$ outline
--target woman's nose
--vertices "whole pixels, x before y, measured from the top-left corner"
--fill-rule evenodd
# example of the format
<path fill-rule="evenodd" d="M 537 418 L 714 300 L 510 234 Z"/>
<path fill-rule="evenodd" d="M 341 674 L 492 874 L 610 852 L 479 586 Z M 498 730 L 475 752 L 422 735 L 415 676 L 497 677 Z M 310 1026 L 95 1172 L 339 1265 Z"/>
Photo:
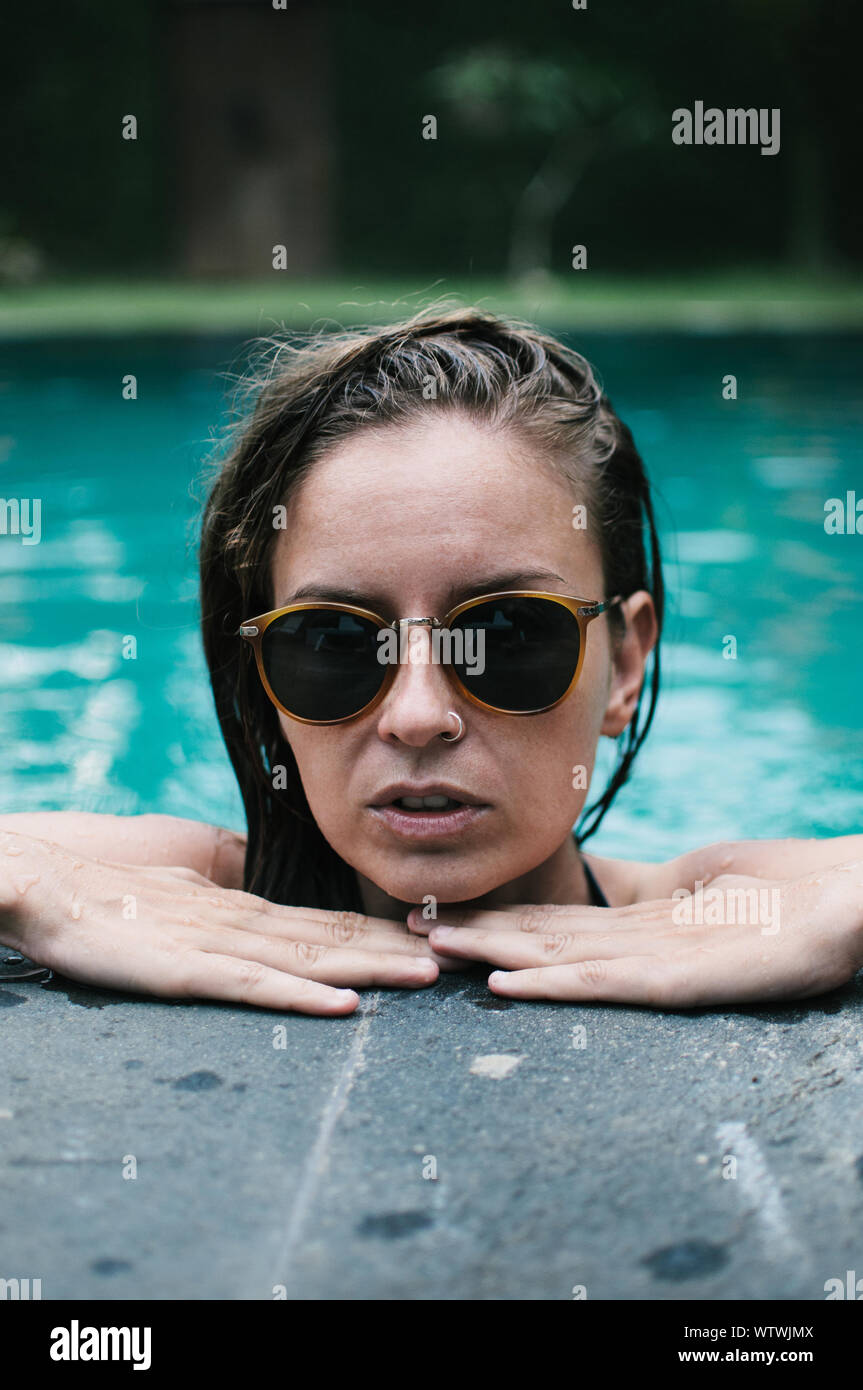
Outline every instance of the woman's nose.
<path fill-rule="evenodd" d="M 456 706 L 457 697 L 443 664 L 435 659 L 428 630 L 413 629 L 409 653 L 403 649 L 400 655 L 407 658 L 398 661 L 394 680 L 379 708 L 377 729 L 382 739 L 395 739 L 411 746 L 422 747 L 442 733 L 451 733 L 454 722 L 450 713 Z"/>

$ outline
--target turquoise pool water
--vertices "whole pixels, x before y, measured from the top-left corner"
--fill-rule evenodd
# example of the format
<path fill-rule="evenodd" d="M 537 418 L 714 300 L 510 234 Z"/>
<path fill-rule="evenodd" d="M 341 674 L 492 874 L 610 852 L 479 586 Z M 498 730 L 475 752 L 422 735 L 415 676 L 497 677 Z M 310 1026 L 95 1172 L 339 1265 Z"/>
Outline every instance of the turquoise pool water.
<path fill-rule="evenodd" d="M 719 838 L 827 835 L 861 831 L 863 780 L 861 725 L 863 536 L 825 533 L 824 501 L 853 491 L 863 500 L 863 336 L 607 336 L 569 336 L 599 369 L 615 406 L 632 428 L 658 490 L 670 601 L 663 695 L 635 774 L 592 843 L 596 852 L 656 860 Z M 237 341 L 198 338 L 0 344 L 0 497 L 41 498 L 41 541 L 29 546 L 18 535 L 0 534 L 0 811 L 74 808 L 125 813 L 157 810 L 242 827 L 240 802 L 214 720 L 197 627 L 194 533 L 200 495 L 199 464 L 221 415 L 224 385 L 218 374 L 237 357 Z M 119 382 L 130 371 L 138 377 L 139 400 L 123 402 Z M 738 400 L 723 401 L 720 383 L 728 372 L 738 377 Z M 125 636 L 137 638 L 137 659 L 123 659 Z M 737 660 L 722 657 L 727 635 L 737 638 Z M 613 748 L 604 740 L 600 774 Z"/>

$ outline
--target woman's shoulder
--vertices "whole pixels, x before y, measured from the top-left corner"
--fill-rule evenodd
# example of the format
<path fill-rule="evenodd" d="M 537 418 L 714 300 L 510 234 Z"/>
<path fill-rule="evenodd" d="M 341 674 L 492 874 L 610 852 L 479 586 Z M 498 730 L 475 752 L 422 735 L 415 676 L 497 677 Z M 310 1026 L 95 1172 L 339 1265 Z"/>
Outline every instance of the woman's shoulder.
<path fill-rule="evenodd" d="M 246 846 L 246 836 L 229 828 L 166 814 L 154 813 L 129 819 L 133 825 L 136 820 L 141 828 L 134 838 L 139 852 L 134 861 L 155 865 L 189 867 L 223 888 L 242 889 Z"/>
<path fill-rule="evenodd" d="M 209 823 L 163 813 L 145 813 L 132 816 L 97 816 L 80 819 L 93 821 L 89 828 L 92 842 L 99 845 L 98 856 L 105 859 L 157 867 L 189 868 L 223 888 L 242 889 L 247 836 L 231 829 Z M 93 852 L 82 844 L 84 852 Z M 68 835 L 64 835 L 64 842 L 68 843 Z"/>
<path fill-rule="evenodd" d="M 668 861 L 652 862 L 605 858 L 581 851 L 583 856 L 604 893 L 610 907 L 625 907 L 638 903 L 670 898 L 676 889 L 685 889 L 691 892 L 699 879 L 706 884 L 718 871 L 717 856 L 728 847 L 723 843 L 704 847 L 686 853 Z"/>
<path fill-rule="evenodd" d="M 858 860 L 863 852 L 863 837 L 851 835 L 824 840 L 808 839 L 721 841 L 695 848 L 667 861 L 643 862 L 599 857 L 582 852 L 611 906 L 618 907 L 670 898 L 681 890 L 691 893 L 723 873 L 770 879 L 785 879 L 847 860 Z"/>
<path fill-rule="evenodd" d="M 222 887 L 239 890 L 243 888 L 247 838 L 245 834 L 222 827 L 211 827 L 214 832 L 212 871 L 209 876 Z"/>
<path fill-rule="evenodd" d="M 149 867 L 188 868 L 226 888 L 242 888 L 246 841 L 244 834 L 205 822 L 155 812 L 129 815 L 71 811 L 38 811 L 6 814 L 0 818 L 0 829 L 8 829 L 57 844 L 74 853 L 108 862 Z"/>

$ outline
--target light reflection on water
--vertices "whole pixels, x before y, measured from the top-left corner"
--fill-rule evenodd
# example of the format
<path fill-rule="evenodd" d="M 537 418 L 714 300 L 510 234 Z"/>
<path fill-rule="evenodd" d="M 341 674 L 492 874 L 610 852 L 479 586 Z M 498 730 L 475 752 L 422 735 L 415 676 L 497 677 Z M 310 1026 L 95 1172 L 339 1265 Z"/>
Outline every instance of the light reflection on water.
<path fill-rule="evenodd" d="M 860 390 L 863 340 L 859 335 L 782 337 L 570 336 L 598 367 L 615 406 L 630 426 L 659 491 L 658 521 L 664 537 L 669 604 L 662 693 L 654 727 L 637 761 L 637 771 L 591 845 L 596 852 L 656 860 L 719 838 L 826 835 L 859 831 L 863 783 L 861 735 L 863 536 L 827 536 L 823 503 L 852 489 L 863 499 Z M 218 372 L 236 357 L 234 342 L 197 341 L 0 345 L 1 496 L 42 497 L 42 543 L 33 547 L 0 535 L 0 809 L 153 810 L 241 826 L 241 805 L 215 723 L 197 629 L 194 545 L 197 468 L 222 407 Z M 138 373 L 140 399 L 121 401 L 118 381 L 130 369 Z M 731 371 L 739 378 L 739 400 L 722 401 L 721 378 Z M 613 745 L 602 739 L 595 790 L 612 761 Z M 122 638 L 137 637 L 137 660 L 123 660 Z M 737 660 L 722 658 L 727 637 L 737 638 Z"/>

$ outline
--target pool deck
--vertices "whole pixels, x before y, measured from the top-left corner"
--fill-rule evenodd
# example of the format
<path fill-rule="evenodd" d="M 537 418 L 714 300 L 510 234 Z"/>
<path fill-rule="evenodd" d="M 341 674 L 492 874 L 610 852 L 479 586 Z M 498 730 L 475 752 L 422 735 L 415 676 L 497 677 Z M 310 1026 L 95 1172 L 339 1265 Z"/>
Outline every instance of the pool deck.
<path fill-rule="evenodd" d="M 3 1064 L 0 1080 L 0 1278 L 42 1279 L 42 1298 L 271 1299 L 283 1292 L 288 1299 L 570 1300 L 582 1287 L 588 1299 L 824 1299 L 824 1281 L 863 1269 L 863 976 L 839 992 L 800 1005 L 664 1014 L 618 1007 L 514 1003 L 489 995 L 485 968 L 473 968 L 423 991 L 369 991 L 352 1017 L 326 1020 L 232 1006 L 143 1000 L 68 983 L 5 982 L 0 988 Z"/>
<path fill-rule="evenodd" d="M 786 268 L 762 266 L 690 273 L 614 274 L 593 269 L 589 275 L 542 275 L 516 283 L 502 278 L 405 276 L 397 280 L 365 276 L 292 280 L 278 272 L 257 281 L 202 281 L 173 278 L 68 280 L 0 288 L 0 340 L 97 335 L 229 333 L 243 338 L 269 334 L 279 329 L 389 322 L 446 299 L 453 303 L 479 305 L 491 311 L 525 317 L 562 330 L 632 332 L 665 330 L 703 334 L 735 332 L 858 331 L 863 327 L 863 278 L 856 270 L 810 277 Z"/>

